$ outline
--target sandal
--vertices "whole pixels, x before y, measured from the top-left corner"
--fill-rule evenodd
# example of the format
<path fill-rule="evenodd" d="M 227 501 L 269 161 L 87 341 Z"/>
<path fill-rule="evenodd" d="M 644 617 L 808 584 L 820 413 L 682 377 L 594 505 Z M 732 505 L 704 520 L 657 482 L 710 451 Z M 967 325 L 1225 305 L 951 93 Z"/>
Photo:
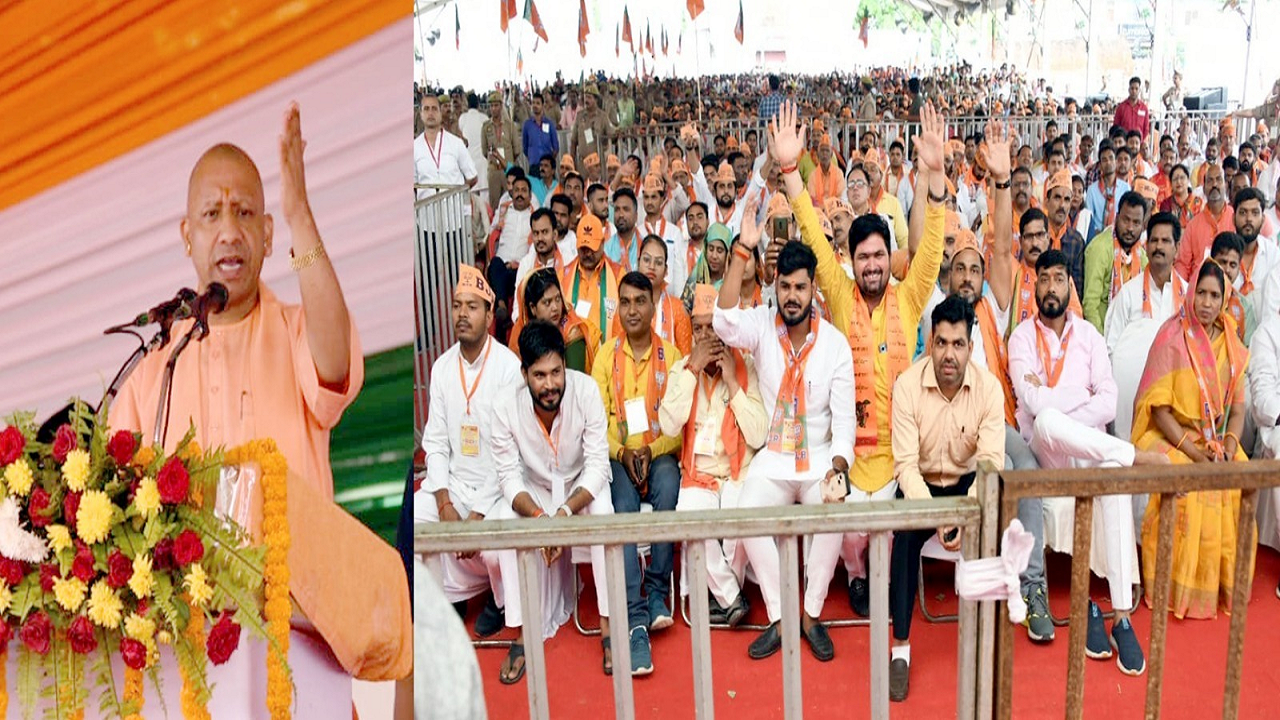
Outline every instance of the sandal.
<path fill-rule="evenodd" d="M 602 662 L 604 674 L 607 676 L 612 676 L 611 638 L 607 637 L 602 638 L 603 658 Z"/>
<path fill-rule="evenodd" d="M 499 679 L 502 684 L 507 685 L 511 685 L 520 681 L 523 677 L 525 673 L 525 657 L 523 644 L 517 643 L 512 643 L 510 647 L 506 658 L 500 671 Z M 521 661 L 518 670 L 514 669 L 517 661 Z"/>

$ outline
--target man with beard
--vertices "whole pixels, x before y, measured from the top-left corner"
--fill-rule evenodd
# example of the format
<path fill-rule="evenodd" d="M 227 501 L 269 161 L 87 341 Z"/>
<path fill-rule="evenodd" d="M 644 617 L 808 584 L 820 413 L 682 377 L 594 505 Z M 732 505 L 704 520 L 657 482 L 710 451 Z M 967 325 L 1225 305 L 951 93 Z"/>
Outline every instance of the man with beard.
<path fill-rule="evenodd" d="M 605 113 L 600 107 L 600 98 L 598 88 L 593 84 L 589 84 L 584 91 L 584 107 L 575 117 L 569 136 L 570 153 L 581 166 L 587 167 L 583 161 L 587 155 L 595 152 L 600 159 L 606 157 L 611 126 Z M 587 169 L 587 177 L 593 182 L 605 179 Z"/>
<path fill-rule="evenodd" d="M 495 410 L 492 443 L 493 463 L 502 496 L 492 515 L 495 519 L 565 517 L 581 514 L 600 516 L 614 513 L 609 494 L 608 420 L 598 386 L 589 376 L 565 368 L 565 343 L 560 330 L 546 321 L 534 321 L 522 330 L 519 339 L 521 369 L 528 392 L 517 392 L 513 402 L 500 403 Z M 552 571 L 539 575 L 541 582 L 552 584 L 552 593 L 543 588 L 544 606 L 543 626 L 531 629 L 545 634 L 548 624 L 557 629 L 572 613 L 573 583 L 577 581 L 562 547 L 542 548 L 543 559 Z M 509 652 L 499 679 L 505 684 L 517 682 L 523 674 L 523 621 L 521 614 L 516 551 L 498 551 L 506 595 L 505 626 L 522 629 Z M 603 545 L 590 547 L 590 555 L 605 656 L 605 673 L 612 672 L 608 595 Z M 643 653 L 631 652 L 633 673 L 637 671 L 636 660 L 643 660 Z"/>
<path fill-rule="evenodd" d="M 817 257 L 817 283 L 831 313 L 832 325 L 844 332 L 853 357 L 857 423 L 850 503 L 892 499 L 895 490 L 891 438 L 891 394 L 894 381 L 910 364 L 924 307 L 933 293 L 943 256 L 945 211 L 945 183 L 943 175 L 943 121 L 928 103 L 923 112 L 922 130 L 916 141 L 919 148 L 919 182 L 927 184 L 928 194 L 923 233 L 918 248 L 910 247 L 911 263 L 901 284 L 890 286 L 890 228 L 876 212 L 858 217 L 850 228 L 849 243 L 854 279 L 843 271 L 822 231 L 811 201 L 794 173 L 787 173 L 801 144 L 794 129 L 795 108 L 784 109 L 776 135 L 771 131 L 770 150 L 783 169 L 787 191 L 805 243 Z M 850 578 L 851 604 L 861 609 L 866 589 L 866 571 L 862 555 L 867 536 L 853 532 L 846 537 L 843 553 Z"/>
<path fill-rule="evenodd" d="M 638 209 L 635 194 L 630 188 L 622 187 L 613 193 L 613 210 L 614 232 L 606 241 L 603 248 L 608 259 L 624 273 L 638 269 L 638 261 L 640 237 L 636 227 Z"/>
<path fill-rule="evenodd" d="M 738 202 L 736 183 L 736 177 L 732 168 L 727 162 L 722 162 L 714 178 L 712 190 L 716 200 L 715 215 L 715 222 L 728 226 L 736 235 L 743 223 L 743 204 Z"/>
<path fill-rule="evenodd" d="M 495 215 L 496 224 L 491 233 L 489 243 L 490 259 L 486 275 L 497 296 L 498 324 L 503 324 L 510 318 L 509 307 L 516 280 L 516 274 L 521 258 L 528 252 L 531 214 L 531 186 L 527 177 L 522 173 L 514 178 L 511 184 L 511 203 L 505 206 L 500 215 Z"/>
<path fill-rule="evenodd" d="M 979 463 L 988 462 L 999 468 L 1005 464 L 1004 447 L 1005 434 L 1002 391 L 998 379 L 971 361 L 971 336 L 975 322 L 972 306 L 961 297 L 951 296 L 934 309 L 932 317 L 934 329 L 927 356 L 905 370 L 893 388 L 893 457 L 898 499 L 916 500 L 977 494 L 974 484 Z M 925 543 L 935 535 L 946 550 L 959 551 L 961 544 L 961 528 L 945 528 L 895 532 L 890 567 L 890 604 L 894 621 L 890 671 L 890 700 L 905 701 L 909 689 L 910 631 L 918 587 L 920 554 Z"/>
<path fill-rule="evenodd" d="M 693 289 L 691 285 L 700 282 L 695 278 L 706 247 L 705 242 L 709 225 L 707 204 L 695 200 L 685 211 L 683 224 L 685 232 L 677 244 L 676 253 L 680 255 L 686 265 L 688 272 L 685 282 L 678 286 L 687 311 L 691 311 L 693 300 Z"/>
<path fill-rule="evenodd" d="M 477 268 L 462 263 L 452 303 L 454 330 L 459 341 L 437 359 L 432 368 L 429 395 L 430 410 L 422 441 L 427 472 L 414 501 L 414 522 L 451 522 L 484 520 L 503 496 L 495 476 L 492 449 L 493 415 L 521 381 L 519 358 L 486 332 L 493 319 L 494 294 Z M 485 638 L 501 630 L 504 622 L 502 607 L 505 601 L 496 553 L 444 553 L 430 558 L 450 603 L 464 602 L 489 588 L 493 594 L 477 620 L 476 633 Z"/>
<path fill-rule="evenodd" d="M 684 438 L 681 456 L 682 481 L 676 510 L 736 509 L 745 481 L 744 473 L 756 451 L 764 445 L 769 425 L 753 360 L 723 344 L 713 330 L 713 316 L 718 293 L 711 285 L 698 284 L 695 291 L 692 353 L 673 364 L 671 380 L 658 412 L 663 433 Z M 746 559 L 740 540 L 710 540 L 705 541 L 707 574 L 710 593 L 712 621 L 736 626 L 748 613 L 748 603 L 741 590 Z"/>
<path fill-rule="evenodd" d="M 549 205 L 555 221 L 555 231 L 557 247 L 561 255 L 563 265 L 576 257 L 577 251 L 576 237 L 571 228 L 575 227 L 578 219 L 574 213 L 574 201 L 569 195 L 559 193 L 551 196 Z"/>
<path fill-rule="evenodd" d="M 1246 187 L 1233 196 L 1233 220 L 1236 232 L 1244 242 L 1244 249 L 1240 259 L 1240 271 L 1233 284 L 1243 302 L 1256 303 L 1258 295 L 1266 294 L 1254 292 L 1267 283 L 1280 259 L 1280 251 L 1274 239 L 1261 235 L 1265 198 L 1258 188 Z M 1251 338 L 1253 327 L 1248 327 L 1247 336 Z"/>
<path fill-rule="evenodd" d="M 713 317 L 713 330 L 727 345 L 750 354 L 755 361 L 769 425 L 767 442 L 749 466 L 739 504 L 743 508 L 842 501 L 854 438 L 853 370 L 848 344 L 834 327 L 820 318 L 814 304 L 814 278 L 817 262 L 813 252 L 801 243 L 786 243 L 778 253 L 775 286 L 778 307 L 763 305 L 745 310 L 739 307 L 743 274 L 761 239 L 762 230 L 756 222 L 757 200 L 749 200 L 741 235 L 735 244 Z M 800 628 L 815 657 L 824 662 L 834 658 L 834 647 L 824 625 L 819 620 L 839 555 L 840 534 L 816 534 L 805 557 L 807 582 Z M 781 648 L 780 619 L 781 609 L 779 556 L 774 540 L 768 536 L 743 540 L 743 546 L 760 585 L 770 625 L 748 648 L 749 657 L 762 660 Z M 812 209 L 795 166 L 804 145 L 794 132 L 795 108 L 788 101 L 771 127 L 770 152 L 779 152 L 774 126 L 788 128 L 789 140 L 779 159 L 811 214 Z"/>
<path fill-rule="evenodd" d="M 1147 204 L 1143 197 L 1133 190 L 1121 195 L 1114 225 L 1105 229 L 1091 240 L 1085 251 L 1085 281 L 1082 305 L 1084 317 L 1101 333 L 1105 333 L 1105 321 L 1109 305 L 1125 283 L 1140 275 L 1147 262 L 1146 253 L 1140 244 L 1148 212 Z"/>
<path fill-rule="evenodd" d="M 1209 167 L 1221 164 L 1219 157 L 1219 145 L 1216 137 L 1211 137 L 1206 143 L 1204 153 L 1204 161 L 1197 166 L 1193 172 L 1193 184 L 1197 187 L 1203 187 L 1207 176 Z M 1205 191 L 1207 194 L 1207 187 Z"/>
<path fill-rule="evenodd" d="M 583 176 L 576 172 L 568 172 L 565 177 L 563 184 L 565 193 L 572 201 L 568 227 L 573 229 L 585 210 L 585 186 Z"/>
<path fill-rule="evenodd" d="M 675 510 L 680 486 L 680 471 L 677 456 L 682 440 L 663 434 L 658 419 L 658 409 L 671 376 L 670 367 L 682 357 L 674 344 L 663 340 L 653 328 L 654 288 L 648 277 L 639 272 L 629 272 L 619 282 L 619 315 L 622 333 L 609 339 L 595 358 L 592 375 L 599 388 L 608 417 L 608 442 L 612 480 L 610 484 L 614 512 L 639 513 L 641 501 L 650 503 L 654 511 Z M 649 565 L 642 574 L 635 544 L 623 546 L 634 675 L 652 672 L 649 632 L 668 628 L 674 623 L 666 601 L 670 585 L 673 560 L 672 543 L 653 543 Z"/>
<path fill-rule="evenodd" d="M 1159 158 L 1158 170 L 1151 179 L 1158 191 L 1156 202 L 1157 209 L 1167 198 L 1172 197 L 1172 182 L 1170 176 L 1175 165 L 1176 152 L 1171 144 L 1162 143 Z"/>
<path fill-rule="evenodd" d="M 842 263 L 848 262 L 849 254 L 849 234 L 854 218 L 854 211 L 848 203 L 838 197 L 828 199 L 824 204 L 823 209 L 832 227 L 832 237 L 831 244 Z M 847 272 L 852 271 L 851 263 Z"/>
<path fill-rule="evenodd" d="M 512 311 L 511 315 L 513 322 L 519 318 L 524 282 L 533 271 L 543 268 L 553 268 L 558 276 L 563 270 L 566 263 L 558 242 L 557 231 L 560 222 L 555 213 L 547 208 L 541 208 L 534 211 L 530 218 L 530 249 L 522 259 L 516 272 L 515 293 L 516 302 L 512 303 Z"/>
<path fill-rule="evenodd" d="M 561 284 L 564 300 L 577 316 L 589 322 L 601 335 L 601 340 L 606 340 L 617 310 L 618 294 L 618 273 L 616 267 L 608 261 L 602 250 L 605 229 L 595 214 L 587 214 L 579 222 L 576 233 L 578 248 L 578 257 L 566 264 L 561 275 Z"/>
<path fill-rule="evenodd" d="M 1154 214 L 1147 223 L 1145 249 L 1148 261 L 1143 273 L 1125 282 L 1108 307 L 1105 325 L 1105 336 L 1109 351 L 1114 351 L 1123 336 L 1124 330 L 1131 322 L 1143 318 L 1149 318 L 1160 323 L 1177 313 L 1188 284 L 1173 271 L 1173 262 L 1176 257 L 1181 239 L 1181 228 L 1173 213 L 1163 212 Z"/>
<path fill-rule="evenodd" d="M 1090 221 L 1088 237 L 1090 240 L 1104 228 L 1114 224 L 1117 199 L 1131 189 L 1128 183 L 1118 176 L 1116 156 L 1116 151 L 1108 141 L 1104 141 L 1099 150 L 1099 179 L 1088 186 L 1085 199 L 1086 206 L 1090 213 Z"/>
<path fill-rule="evenodd" d="M 1168 464 L 1168 458 L 1160 453 L 1139 451 L 1131 444 L 1106 434 L 1105 425 L 1115 419 L 1118 393 L 1102 335 L 1067 306 L 1070 282 L 1062 252 L 1051 250 L 1041 253 L 1036 263 L 1036 316 L 1020 323 L 1009 338 L 1010 375 L 1018 401 L 1019 427 L 1042 468 L 1122 467 L 1145 464 Z M 1100 497 L 1112 608 L 1116 611 L 1112 631 L 1108 639 L 1100 609 L 1090 600 L 1086 654 L 1093 659 L 1107 659 L 1117 654 L 1117 665 L 1124 674 L 1139 675 L 1145 671 L 1145 657 L 1128 618 L 1133 604 L 1133 584 L 1138 581 L 1131 495 L 1115 495 Z"/>
<path fill-rule="evenodd" d="M 1204 190 L 1206 201 L 1204 209 L 1192 218 L 1187 226 L 1185 235 L 1175 262 L 1175 270 L 1184 280 L 1188 280 L 1191 272 L 1209 252 L 1213 239 L 1221 232 L 1234 231 L 1235 227 L 1233 210 L 1227 203 L 1225 175 L 1221 165 L 1208 165 L 1204 177 Z"/>

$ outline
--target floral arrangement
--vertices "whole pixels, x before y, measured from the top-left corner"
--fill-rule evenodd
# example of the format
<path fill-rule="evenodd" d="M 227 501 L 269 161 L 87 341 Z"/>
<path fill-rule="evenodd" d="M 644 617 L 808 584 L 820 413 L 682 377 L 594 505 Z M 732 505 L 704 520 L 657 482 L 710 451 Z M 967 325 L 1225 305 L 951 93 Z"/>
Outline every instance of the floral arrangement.
<path fill-rule="evenodd" d="M 107 431 L 105 421 L 77 404 L 50 444 L 38 442 L 33 414 L 14 414 L 0 433 L 0 717 L 8 717 L 9 694 L 2 668 L 16 651 L 18 667 L 16 694 L 27 717 L 42 697 L 56 720 L 81 718 L 92 687 L 102 717 L 142 718 L 144 672 L 159 689 L 160 647 L 169 646 L 181 670 L 183 717 L 209 718 L 207 668 L 227 661 L 238 647 L 242 627 L 268 641 L 268 706 L 273 720 L 289 718 L 293 689 L 287 661 L 290 606 L 288 592 L 288 527 L 285 511 L 285 463 L 272 441 L 265 441 L 224 452 L 201 450 L 190 430 L 170 455 L 142 443 L 137 433 Z M 264 492 L 263 545 L 253 546 L 245 529 L 214 514 L 215 491 L 223 463 L 259 462 Z M 114 671 L 111 658 L 119 654 L 126 669 L 123 679 Z"/>

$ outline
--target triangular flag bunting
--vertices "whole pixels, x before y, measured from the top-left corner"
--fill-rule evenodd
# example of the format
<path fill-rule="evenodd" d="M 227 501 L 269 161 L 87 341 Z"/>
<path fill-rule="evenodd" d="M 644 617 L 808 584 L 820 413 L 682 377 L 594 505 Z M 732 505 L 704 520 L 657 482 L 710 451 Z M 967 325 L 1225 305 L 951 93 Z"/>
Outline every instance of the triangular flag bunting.
<path fill-rule="evenodd" d="M 526 0 L 524 15 L 524 19 L 531 24 L 535 33 L 544 41 L 550 42 L 533 0 Z"/>
<path fill-rule="evenodd" d="M 578 40 L 580 48 L 580 55 L 585 58 L 586 54 L 586 43 L 587 37 L 590 31 L 588 23 L 585 5 L 585 0 L 580 0 L 580 10 L 578 34 Z"/>
<path fill-rule="evenodd" d="M 455 48 L 460 50 L 460 22 L 458 12 L 458 6 L 455 5 Z"/>
<path fill-rule="evenodd" d="M 692 19 L 696 21 L 697 17 L 705 10 L 705 0 L 687 0 L 687 9 Z"/>
<path fill-rule="evenodd" d="M 741 0 L 740 1 L 739 13 L 734 32 L 735 38 L 740 44 L 740 45 L 744 43 L 744 24 L 742 4 Z"/>
<path fill-rule="evenodd" d="M 634 53 L 634 44 L 633 40 L 631 22 L 630 22 L 628 9 L 624 6 L 624 14 L 621 37 L 622 41 L 628 42 L 631 49 Z"/>
<path fill-rule="evenodd" d="M 661 31 L 661 49 L 664 56 L 668 56 L 668 43 L 667 34 L 664 26 Z"/>

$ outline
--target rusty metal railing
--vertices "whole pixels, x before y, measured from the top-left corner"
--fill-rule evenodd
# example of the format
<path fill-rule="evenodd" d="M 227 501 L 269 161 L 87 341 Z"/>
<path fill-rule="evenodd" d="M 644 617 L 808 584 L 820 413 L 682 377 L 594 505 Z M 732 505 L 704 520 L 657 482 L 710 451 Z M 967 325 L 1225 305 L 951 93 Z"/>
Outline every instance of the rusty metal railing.
<path fill-rule="evenodd" d="M 1084 668 L 1093 498 L 1106 495 L 1151 493 L 1158 496 L 1160 515 L 1153 608 L 1149 645 L 1145 718 L 1160 717 L 1169 599 L 1172 580 L 1173 541 L 1178 493 L 1241 489 L 1223 712 L 1223 719 L 1232 720 L 1238 716 L 1245 627 L 1251 583 L 1256 531 L 1255 511 L 1259 489 L 1280 486 L 1280 460 L 1108 469 L 1100 473 L 1097 469 L 1010 471 L 999 474 L 989 466 L 978 471 L 988 490 L 983 502 L 984 513 L 988 518 L 995 508 L 991 501 L 992 489 L 1000 487 L 998 528 L 1004 528 L 1016 515 L 1017 501 L 1024 497 L 1075 496 L 1074 539 L 1072 558 L 1071 613 L 1066 718 L 1076 720 L 1083 717 Z M 1001 720 L 1012 718 L 1013 625 L 1001 622 L 998 627 L 998 652 L 997 717 Z"/>

